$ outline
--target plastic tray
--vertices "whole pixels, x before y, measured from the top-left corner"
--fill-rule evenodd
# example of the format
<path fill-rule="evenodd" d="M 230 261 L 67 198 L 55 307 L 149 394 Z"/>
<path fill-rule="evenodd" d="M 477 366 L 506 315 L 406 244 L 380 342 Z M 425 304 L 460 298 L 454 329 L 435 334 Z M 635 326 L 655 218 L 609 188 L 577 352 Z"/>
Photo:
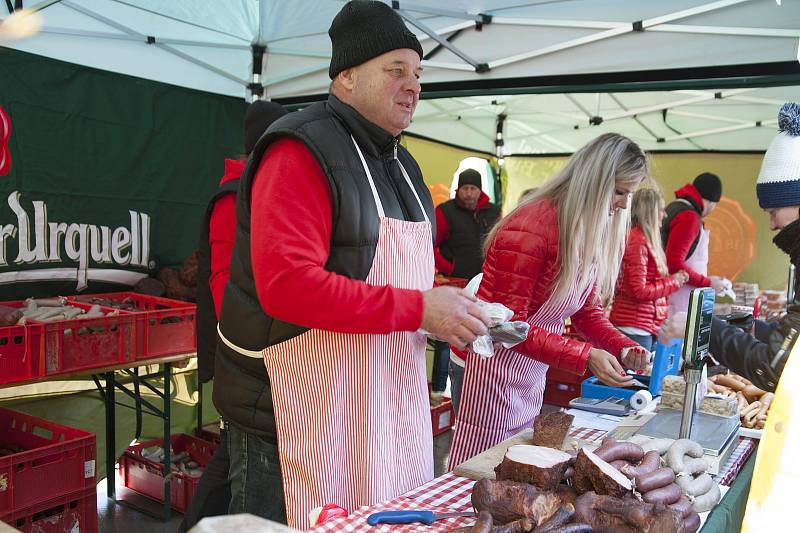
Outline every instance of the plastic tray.
<path fill-rule="evenodd" d="M 436 436 L 449 430 L 453 427 L 455 417 L 452 402 L 449 398 L 443 396 L 441 404 L 435 407 L 431 407 L 431 416 L 433 436 Z"/>
<path fill-rule="evenodd" d="M 144 359 L 186 353 L 196 352 L 196 307 L 193 303 L 131 292 L 118 292 L 84 295 L 69 298 L 73 301 L 86 302 L 94 298 L 100 298 L 119 301 L 130 299 L 137 310 L 128 312 L 135 316 L 136 342 L 135 359 Z"/>
<path fill-rule="evenodd" d="M 161 463 L 146 458 L 142 455 L 143 449 L 163 445 L 163 439 L 156 439 L 132 445 L 119 460 L 120 477 L 124 486 L 145 496 L 160 502 L 164 502 L 164 477 Z M 180 512 L 185 512 L 189 505 L 199 483 L 200 477 L 173 469 L 170 476 L 170 491 L 172 508 Z M 217 446 L 216 444 L 187 434 L 176 434 L 171 437 L 173 453 L 188 452 L 192 459 L 204 467 L 208 464 Z"/>
<path fill-rule="evenodd" d="M 53 498 L 29 507 L 4 514 L 0 513 L 0 522 L 5 522 L 24 533 L 96 533 L 98 529 L 98 521 L 96 505 L 96 487 L 92 486 L 83 490 Z"/>
<path fill-rule="evenodd" d="M 0 515 L 24 508 L 68 494 L 73 494 L 82 490 L 95 487 L 96 438 L 94 434 L 78 429 L 58 424 L 8 409 L 0 408 L 0 446 L 18 448 L 24 450 L 14 454 L 0 457 Z"/>
<path fill-rule="evenodd" d="M 651 376 L 640 376 L 635 379 L 648 384 L 648 390 L 654 398 L 659 395 L 664 377 L 668 375 L 676 375 L 680 368 L 682 357 L 682 341 L 677 339 L 667 345 L 657 343 Z M 596 377 L 592 376 L 583 382 L 581 388 L 581 397 L 600 399 L 616 397 L 628 399 L 639 389 L 607 386 L 599 382 Z"/>
<path fill-rule="evenodd" d="M 44 369 L 44 343 L 43 328 L 40 323 L 17 326 L 0 327 L 0 384 L 12 383 L 22 381 L 41 376 Z"/>

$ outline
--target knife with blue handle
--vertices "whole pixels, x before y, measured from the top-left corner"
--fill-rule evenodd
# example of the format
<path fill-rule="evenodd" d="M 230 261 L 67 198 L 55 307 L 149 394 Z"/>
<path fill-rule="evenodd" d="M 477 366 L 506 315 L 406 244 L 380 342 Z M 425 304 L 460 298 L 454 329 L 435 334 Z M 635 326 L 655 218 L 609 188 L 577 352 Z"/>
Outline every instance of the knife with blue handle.
<path fill-rule="evenodd" d="M 464 512 L 442 513 L 435 513 L 431 511 L 417 510 L 406 510 L 404 511 L 382 511 L 371 514 L 367 519 L 367 523 L 372 526 L 380 524 L 406 524 L 418 522 L 428 525 L 432 525 L 434 521 L 450 518 L 459 517 L 475 517 L 474 511 Z"/>

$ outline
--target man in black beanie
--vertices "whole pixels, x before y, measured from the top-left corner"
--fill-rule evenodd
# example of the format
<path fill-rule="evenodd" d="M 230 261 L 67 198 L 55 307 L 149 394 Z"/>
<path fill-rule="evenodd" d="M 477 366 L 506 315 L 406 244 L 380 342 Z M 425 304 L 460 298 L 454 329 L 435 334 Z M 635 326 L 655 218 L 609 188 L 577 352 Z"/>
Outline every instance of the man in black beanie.
<path fill-rule="evenodd" d="M 455 197 L 436 207 L 436 233 L 435 254 L 437 271 L 447 276 L 469 279 L 480 273 L 484 259 L 483 248 L 484 238 L 500 218 L 500 210 L 496 205 L 490 202 L 487 194 L 482 191 L 481 175 L 476 169 L 466 169 L 459 174 Z M 432 381 L 432 400 L 434 404 L 446 388 L 449 363 L 451 382 L 451 393 L 454 409 L 457 410 L 465 363 L 455 356 L 451 357 L 449 345 L 442 341 L 435 341 Z"/>
<path fill-rule="evenodd" d="M 698 175 L 692 182 L 675 191 L 676 199 L 665 208 L 666 215 L 662 223 L 661 231 L 668 269 L 670 274 L 683 270 L 689 275 L 688 282 L 670 297 L 669 308 L 669 315 L 687 311 L 691 289 L 702 287 L 712 287 L 720 294 L 726 291 L 732 291 L 732 286 L 729 280 L 715 276 L 707 277 L 709 239 L 710 233 L 703 225 L 703 219 L 711 213 L 721 199 L 722 191 L 721 179 L 716 175 L 708 172 Z"/>
<path fill-rule="evenodd" d="M 349 510 L 390 499 L 430 480 L 433 475 L 432 435 L 425 366 L 426 338 L 421 329 L 462 348 L 486 331 L 486 321 L 474 300 L 453 287 L 433 287 L 433 203 L 416 161 L 399 143 L 399 135 L 409 124 L 419 99 L 422 47 L 393 9 L 383 2 L 351 1 L 335 16 L 329 31 L 332 44 L 330 98 L 278 120 L 257 143 L 243 175 L 237 207 L 237 234 L 220 318 L 214 394 L 215 404 L 228 424 L 231 461 L 231 511 L 282 519 L 275 510 L 285 502 L 287 524 L 303 531 L 312 526 L 311 510 L 333 502 Z M 268 374 L 258 386 L 232 393 L 242 382 L 222 379 L 221 366 L 257 375 L 266 365 Z"/>

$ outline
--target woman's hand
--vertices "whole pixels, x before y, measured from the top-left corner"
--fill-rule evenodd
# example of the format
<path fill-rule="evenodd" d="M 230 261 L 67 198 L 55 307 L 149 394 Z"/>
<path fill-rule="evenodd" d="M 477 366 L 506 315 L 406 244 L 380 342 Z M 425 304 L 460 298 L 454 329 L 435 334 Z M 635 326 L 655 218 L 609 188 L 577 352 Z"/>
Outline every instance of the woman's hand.
<path fill-rule="evenodd" d="M 645 369 L 650 359 L 650 353 L 644 348 L 640 346 L 630 346 L 622 349 L 620 353 L 620 360 L 625 367 L 638 371 L 641 371 Z"/>
<path fill-rule="evenodd" d="M 591 348 L 587 365 L 589 369 L 601 382 L 607 385 L 615 387 L 625 387 L 633 384 L 633 380 L 632 376 L 627 375 L 617 359 L 609 353 L 601 349 Z"/>
<path fill-rule="evenodd" d="M 689 279 L 689 275 L 683 270 L 679 270 L 681 271 L 678 271 L 672 275 L 673 279 L 677 280 L 679 284 L 679 286 L 683 286 L 688 280 Z"/>

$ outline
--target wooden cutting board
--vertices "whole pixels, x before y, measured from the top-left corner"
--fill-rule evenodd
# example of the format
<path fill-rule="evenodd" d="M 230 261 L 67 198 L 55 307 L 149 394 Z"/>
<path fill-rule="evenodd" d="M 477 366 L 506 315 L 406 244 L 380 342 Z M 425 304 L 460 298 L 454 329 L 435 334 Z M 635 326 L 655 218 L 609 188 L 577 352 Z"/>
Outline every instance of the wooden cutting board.
<path fill-rule="evenodd" d="M 528 428 L 514 436 L 475 456 L 454 468 L 453 472 L 455 475 L 477 480 L 486 478 L 495 479 L 494 468 L 501 463 L 509 447 L 520 444 L 533 444 L 533 428 Z M 585 446 L 591 449 L 595 449 L 599 443 L 567 436 L 562 447 L 564 451 L 574 450 Z"/>

